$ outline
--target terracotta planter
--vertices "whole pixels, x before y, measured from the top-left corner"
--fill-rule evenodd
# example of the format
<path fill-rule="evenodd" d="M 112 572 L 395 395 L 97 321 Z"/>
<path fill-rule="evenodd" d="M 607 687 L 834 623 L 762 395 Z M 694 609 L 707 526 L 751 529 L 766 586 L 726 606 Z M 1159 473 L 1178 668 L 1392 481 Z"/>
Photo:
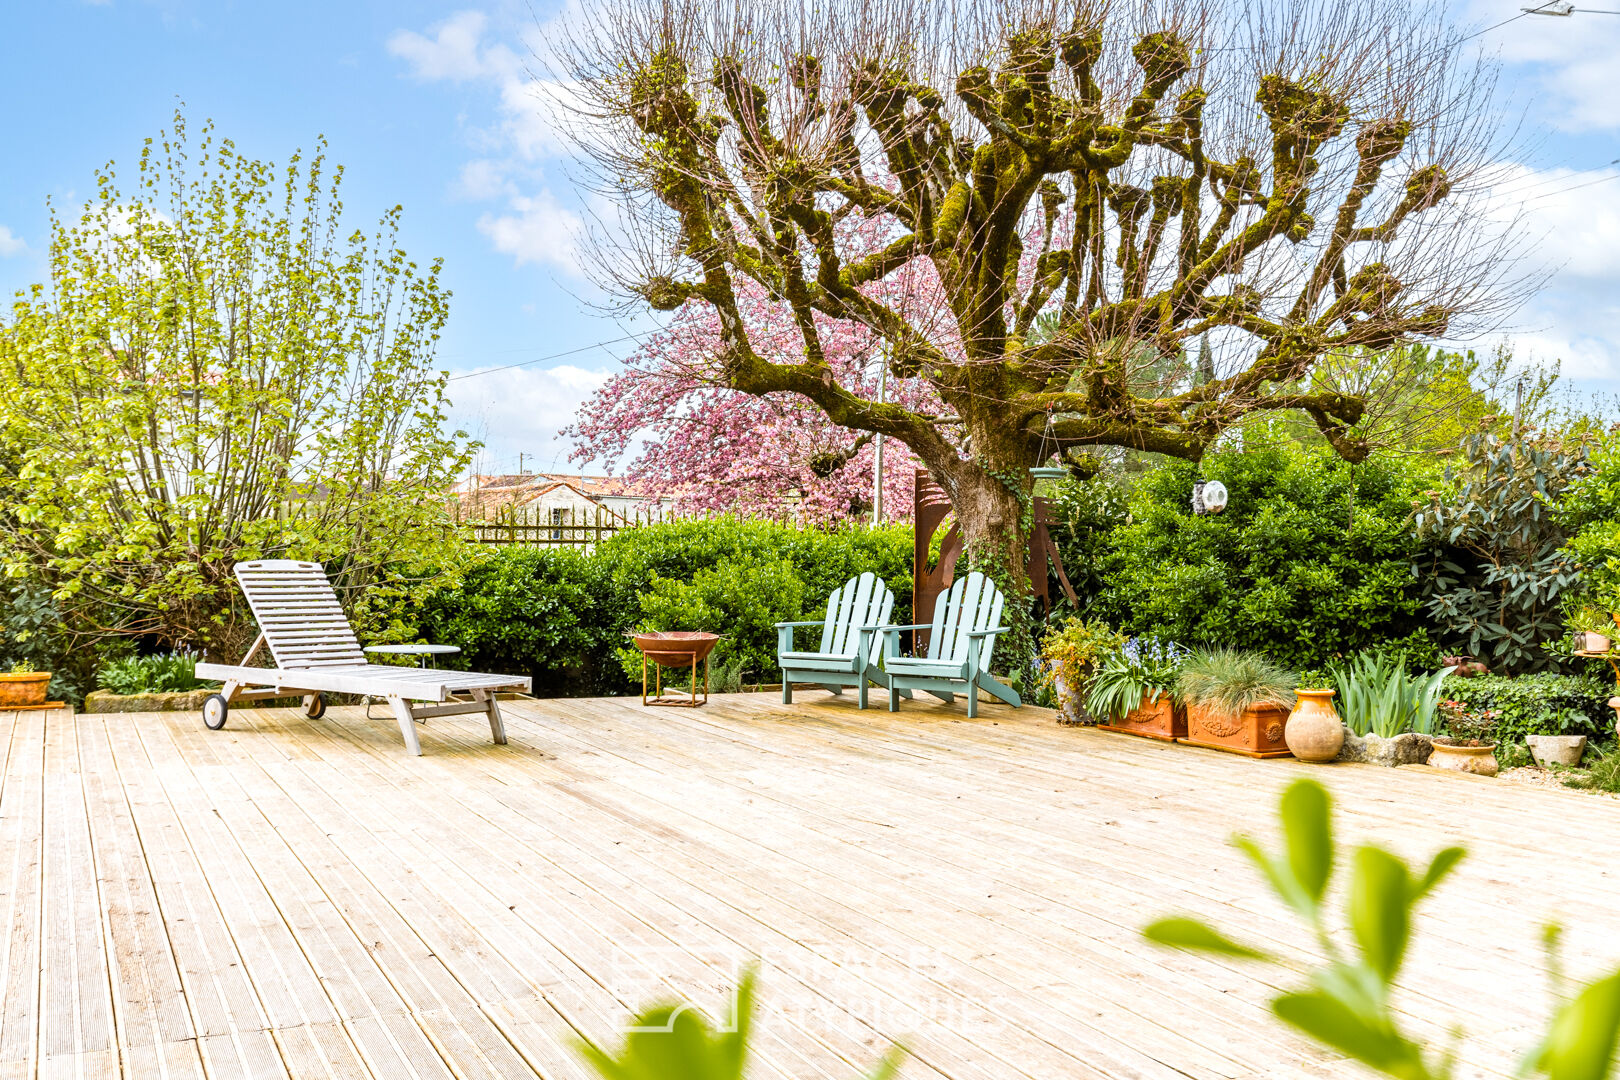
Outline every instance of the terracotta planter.
<path fill-rule="evenodd" d="M 1433 740 L 1433 751 L 1427 763 L 1432 767 L 1453 770 L 1488 777 L 1497 776 L 1499 765 L 1494 756 L 1496 743 L 1436 736 Z"/>
<path fill-rule="evenodd" d="M 1188 735 L 1186 712 L 1167 695 L 1162 695 L 1151 701 L 1145 696 L 1141 705 L 1122 718 L 1114 722 L 1098 725 L 1099 729 L 1168 741 L 1184 738 Z"/>
<path fill-rule="evenodd" d="M 31 672 L 29 673 L 0 673 L 0 708 L 37 706 L 45 704 L 51 672 Z"/>
<path fill-rule="evenodd" d="M 1313 762 L 1330 762 L 1338 756 L 1344 741 L 1344 726 L 1332 702 L 1335 691 L 1327 689 L 1299 689 L 1297 693 L 1297 702 L 1286 723 L 1284 734 L 1287 747 L 1298 759 Z"/>
<path fill-rule="evenodd" d="M 1191 745 L 1233 752 L 1260 758 L 1291 756 L 1285 736 L 1289 713 L 1287 706 L 1276 704 L 1263 704 L 1249 707 L 1237 715 L 1203 705 L 1188 705 L 1187 710 L 1188 735 L 1178 741 Z"/>

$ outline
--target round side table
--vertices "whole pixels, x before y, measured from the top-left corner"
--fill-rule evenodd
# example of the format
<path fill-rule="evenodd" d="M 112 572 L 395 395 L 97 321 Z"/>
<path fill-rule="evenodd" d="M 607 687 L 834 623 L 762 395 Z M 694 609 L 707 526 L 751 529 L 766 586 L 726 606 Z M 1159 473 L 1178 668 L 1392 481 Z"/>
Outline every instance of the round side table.
<path fill-rule="evenodd" d="M 433 667 L 432 658 L 441 655 L 454 655 L 461 651 L 457 646 L 433 644 L 394 644 L 364 647 L 365 653 L 400 656 L 419 656 L 419 667 L 426 668 Z"/>

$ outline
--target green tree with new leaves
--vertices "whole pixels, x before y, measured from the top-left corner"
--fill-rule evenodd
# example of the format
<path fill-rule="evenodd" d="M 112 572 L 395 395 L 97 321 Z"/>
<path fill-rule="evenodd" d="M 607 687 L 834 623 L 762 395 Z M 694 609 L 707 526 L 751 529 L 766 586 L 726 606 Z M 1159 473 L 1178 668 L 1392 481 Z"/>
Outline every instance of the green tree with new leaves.
<path fill-rule="evenodd" d="M 74 215 L 53 212 L 48 280 L 18 295 L 0 333 L 0 480 L 10 512 L 0 516 L 0 553 L 9 577 L 48 581 L 63 619 L 79 635 L 138 635 L 223 655 L 244 645 L 251 629 L 231 578 L 232 563 L 250 557 L 319 559 L 363 622 L 385 623 L 416 569 L 439 564 L 450 539 L 441 496 L 468 460 L 465 440 L 446 431 L 445 375 L 433 368 L 434 347 L 449 310 L 438 261 L 420 268 L 394 242 L 402 210 L 392 207 L 372 233 L 346 230 L 338 191 L 343 169 L 328 167 L 323 141 L 314 157 L 277 166 L 245 156 L 206 125 L 195 138 L 179 114 L 171 131 L 145 143 L 127 189 L 110 165 L 97 173 L 95 195 Z"/>

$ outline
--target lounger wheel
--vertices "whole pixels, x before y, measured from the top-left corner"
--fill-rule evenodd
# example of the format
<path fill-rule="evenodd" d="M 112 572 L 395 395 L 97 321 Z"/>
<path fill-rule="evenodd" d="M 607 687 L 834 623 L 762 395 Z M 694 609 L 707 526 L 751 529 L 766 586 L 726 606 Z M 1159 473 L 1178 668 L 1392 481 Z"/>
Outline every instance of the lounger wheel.
<path fill-rule="evenodd" d="M 326 711 L 327 704 L 323 694 L 316 693 L 305 701 L 305 714 L 309 719 L 318 720 L 322 718 Z"/>
<path fill-rule="evenodd" d="M 226 698 L 219 694 L 212 694 L 205 700 L 202 710 L 203 721 L 206 727 L 212 730 L 221 730 L 226 724 L 229 708 Z"/>

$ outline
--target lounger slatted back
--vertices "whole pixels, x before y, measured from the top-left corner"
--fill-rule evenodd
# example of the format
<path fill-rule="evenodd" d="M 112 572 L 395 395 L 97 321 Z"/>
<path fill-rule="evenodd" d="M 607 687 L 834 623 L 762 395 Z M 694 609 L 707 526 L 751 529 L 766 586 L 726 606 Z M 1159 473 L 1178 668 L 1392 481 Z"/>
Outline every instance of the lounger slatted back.
<path fill-rule="evenodd" d="M 255 560 L 236 564 L 235 573 L 261 632 L 239 665 L 197 664 L 198 677 L 223 681 L 222 692 L 209 698 L 204 708 L 204 723 L 215 730 L 224 726 L 231 703 L 247 700 L 304 695 L 307 714 L 318 719 L 325 711 L 325 694 L 340 693 L 385 698 L 394 711 L 407 747 L 413 755 L 422 753 L 415 723 L 426 718 L 477 712 L 487 715 L 495 743 L 507 742 L 496 694 L 503 691 L 529 692 L 530 679 L 523 677 L 369 664 L 321 564 L 289 560 Z M 272 668 L 248 666 L 262 645 L 268 646 L 276 664 Z M 412 702 L 437 703 L 424 706 Z"/>
<path fill-rule="evenodd" d="M 884 666 L 890 693 L 890 711 L 897 710 L 901 693 L 908 689 L 922 690 L 949 703 L 957 692 L 966 694 L 968 716 L 977 716 L 977 690 L 981 688 L 1016 708 L 1022 703 L 1017 693 L 989 673 L 995 638 L 1009 628 L 999 625 L 1004 608 L 1004 596 L 994 582 L 978 571 L 958 580 L 936 600 L 932 623 L 884 627 Z M 899 635 L 904 630 L 929 630 L 927 654 L 920 657 L 901 657 Z"/>
<path fill-rule="evenodd" d="M 288 669 L 365 665 L 367 660 L 321 564 L 283 560 L 238 563 L 235 569 L 236 577 L 279 668 Z"/>
<path fill-rule="evenodd" d="M 823 620 L 778 623 L 778 663 L 782 669 L 783 703 L 792 703 L 792 682 L 813 682 L 838 695 L 844 686 L 856 686 L 859 707 L 866 707 L 868 683 L 884 685 L 880 662 L 882 645 L 878 628 L 891 616 L 895 597 L 886 584 L 870 571 L 849 580 L 830 595 Z M 814 653 L 793 650 L 793 630 L 818 625 L 822 628 L 819 647 Z"/>

